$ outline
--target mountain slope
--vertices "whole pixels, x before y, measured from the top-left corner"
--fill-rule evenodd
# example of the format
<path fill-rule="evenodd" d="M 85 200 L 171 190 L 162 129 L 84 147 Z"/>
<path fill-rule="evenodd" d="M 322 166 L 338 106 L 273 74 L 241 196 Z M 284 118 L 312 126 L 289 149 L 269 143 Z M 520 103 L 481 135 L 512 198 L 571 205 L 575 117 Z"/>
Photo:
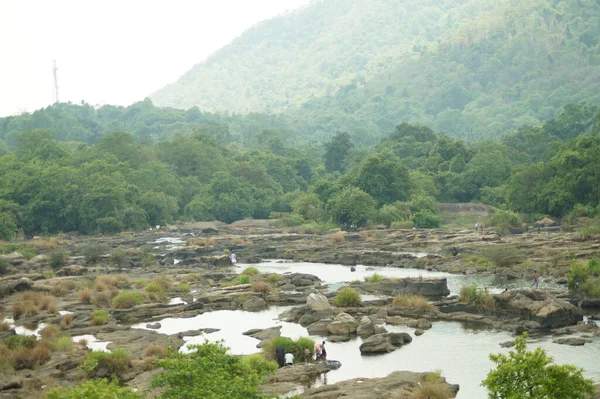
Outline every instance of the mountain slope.
<path fill-rule="evenodd" d="M 355 81 L 365 81 L 414 55 L 413 48 L 434 48 L 440 36 L 455 25 L 466 23 L 490 10 L 500 7 L 505 0 L 369 0 L 313 0 L 309 5 L 295 12 L 269 20 L 255 26 L 201 64 L 195 66 L 175 83 L 151 95 L 153 102 L 158 105 L 187 108 L 195 105 L 207 111 L 260 112 L 277 112 L 303 103 L 313 97 L 336 93 L 340 87 Z"/>
<path fill-rule="evenodd" d="M 556 115 L 561 106 L 570 102 L 586 101 L 600 104 L 600 3 L 594 0 L 531 0 L 526 2 L 514 0 L 373 0 L 368 2 L 356 0 L 319 0 L 300 10 L 257 25 L 206 61 L 196 66 L 178 81 L 151 96 L 155 104 L 186 108 L 196 105 L 203 110 L 216 111 L 284 113 L 303 135 L 322 140 L 340 130 L 351 132 L 357 142 L 371 143 L 401 122 L 423 123 L 456 136 L 471 138 L 492 137 L 524 125 L 535 125 Z"/>

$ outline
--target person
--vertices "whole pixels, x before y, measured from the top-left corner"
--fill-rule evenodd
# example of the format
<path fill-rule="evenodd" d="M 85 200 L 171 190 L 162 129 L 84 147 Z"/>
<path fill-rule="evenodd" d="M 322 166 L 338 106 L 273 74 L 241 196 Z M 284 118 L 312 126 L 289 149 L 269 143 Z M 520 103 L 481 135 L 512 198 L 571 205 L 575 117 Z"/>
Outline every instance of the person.
<path fill-rule="evenodd" d="M 474 227 L 475 232 L 479 231 L 478 230 L 478 225 L 479 227 L 478 222 L 475 222 Z"/>
<path fill-rule="evenodd" d="M 283 347 L 280 343 L 276 348 L 276 357 L 278 364 L 280 368 L 284 366 L 285 364 L 285 352 Z"/>
<path fill-rule="evenodd" d="M 322 345 L 318 343 L 316 344 L 315 345 L 315 360 L 318 361 L 320 360 L 322 351 Z"/>
<path fill-rule="evenodd" d="M 537 288 L 539 287 L 539 276 L 537 272 L 535 272 L 533 276 L 533 281 L 531 286 L 532 288 L 535 284 L 536 289 Z"/>
<path fill-rule="evenodd" d="M 327 353 L 325 347 L 325 341 L 322 342 L 321 355 L 321 359 L 322 361 L 326 361 Z"/>
<path fill-rule="evenodd" d="M 289 352 L 285 354 L 285 365 L 288 366 L 292 366 L 293 364 L 294 359 L 294 355 L 291 353 Z"/>
<path fill-rule="evenodd" d="M 231 262 L 232 264 L 236 264 L 237 262 L 237 261 L 235 253 L 232 253 L 230 257 Z"/>

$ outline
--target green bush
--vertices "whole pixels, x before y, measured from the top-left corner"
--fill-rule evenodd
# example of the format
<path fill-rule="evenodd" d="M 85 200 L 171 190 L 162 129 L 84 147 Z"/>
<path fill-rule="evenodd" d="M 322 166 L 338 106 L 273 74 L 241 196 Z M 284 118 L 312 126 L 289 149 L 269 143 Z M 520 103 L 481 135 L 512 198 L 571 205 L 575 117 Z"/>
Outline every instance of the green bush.
<path fill-rule="evenodd" d="M 26 348 L 30 349 L 34 347 L 37 342 L 37 338 L 34 336 L 12 335 L 5 338 L 3 342 L 9 349 L 14 350 L 20 348 Z"/>
<path fill-rule="evenodd" d="M 143 399 L 142 395 L 133 391 L 132 389 L 119 386 L 119 382 L 115 379 L 109 383 L 106 379 L 100 380 L 89 380 L 79 385 L 71 387 L 59 387 L 51 390 L 46 394 L 48 399 Z"/>
<path fill-rule="evenodd" d="M 470 284 L 462 287 L 460 293 L 459 297 L 461 302 L 491 308 L 495 308 L 496 304 L 495 299 L 487 290 L 483 290 L 479 288 L 474 284 Z"/>
<path fill-rule="evenodd" d="M 496 245 L 488 247 L 482 252 L 484 256 L 495 264 L 500 267 L 508 267 L 522 262 L 524 256 L 520 249 L 513 245 L 507 244 L 503 244 L 501 245 Z"/>
<path fill-rule="evenodd" d="M 144 291 L 148 293 L 155 294 L 161 296 L 165 294 L 165 290 L 164 287 L 157 282 L 153 281 L 149 283 L 144 287 Z"/>
<path fill-rule="evenodd" d="M 55 341 L 52 346 L 53 346 L 54 350 L 63 352 L 67 352 L 71 349 L 72 345 L 72 340 L 70 336 L 62 336 Z"/>
<path fill-rule="evenodd" d="M 250 284 L 251 280 L 251 277 L 248 275 L 239 275 L 232 281 L 233 285 Z"/>
<path fill-rule="evenodd" d="M 49 255 L 49 264 L 51 268 L 55 270 L 59 269 L 67 264 L 68 256 L 64 251 L 57 250 L 53 250 Z"/>
<path fill-rule="evenodd" d="M 274 373 L 278 369 L 278 364 L 274 361 L 268 360 L 261 354 L 253 354 L 242 358 L 242 362 L 250 369 L 255 373 L 261 378 Z"/>
<path fill-rule="evenodd" d="M 592 273 L 589 267 L 585 263 L 576 261 L 572 261 L 572 263 L 569 271 L 567 274 L 567 286 L 570 291 L 579 292 L 580 288 L 591 275 Z"/>
<path fill-rule="evenodd" d="M 279 336 L 266 342 L 262 349 L 262 352 L 265 358 L 269 360 L 276 360 L 275 352 L 278 345 L 282 345 L 284 349 L 285 353 L 292 353 L 296 362 L 305 362 L 312 359 L 315 343 L 311 338 L 302 337 L 295 341 L 288 337 Z"/>
<path fill-rule="evenodd" d="M 351 288 L 346 287 L 339 290 L 336 295 L 333 302 L 334 302 L 335 306 L 342 307 L 352 307 L 361 306 L 362 302 L 359 293 Z"/>
<path fill-rule="evenodd" d="M 488 225 L 495 228 L 499 232 L 508 232 L 512 229 L 517 229 L 522 227 L 522 222 L 517 214 L 513 212 L 509 211 L 497 210 L 488 221 Z"/>
<path fill-rule="evenodd" d="M 584 297 L 593 298 L 600 298 L 600 279 L 597 277 L 590 277 L 580 285 L 579 291 Z"/>
<path fill-rule="evenodd" d="M 99 369 L 102 368 L 107 369 L 110 374 L 114 375 L 122 373 L 128 370 L 131 366 L 131 356 L 125 349 L 116 349 L 111 352 L 95 351 L 90 352 L 87 354 L 80 367 L 91 376 Z"/>
<path fill-rule="evenodd" d="M 125 291 L 118 294 L 113 300 L 112 304 L 114 309 L 128 309 L 140 304 L 144 303 L 144 297 L 141 293 L 132 291 Z"/>
<path fill-rule="evenodd" d="M 6 261 L 4 259 L 0 259 L 0 276 L 7 274 L 9 269 L 10 264 Z"/>
<path fill-rule="evenodd" d="M 259 272 L 259 270 L 255 267 L 247 267 L 247 268 L 243 270 L 242 275 L 253 276 L 257 275 Z"/>
<path fill-rule="evenodd" d="M 110 263 L 114 266 L 118 268 L 120 268 L 124 267 L 127 263 L 129 259 L 129 257 L 123 245 L 121 245 L 114 249 L 110 255 Z"/>
<path fill-rule="evenodd" d="M 394 229 L 412 229 L 414 226 L 414 222 L 411 220 L 405 220 L 403 221 L 396 221 L 391 224 L 391 228 Z"/>
<path fill-rule="evenodd" d="M 186 283 L 180 283 L 176 288 L 176 290 L 178 293 L 185 294 L 189 293 L 191 291 L 191 287 L 190 284 Z"/>
<path fill-rule="evenodd" d="M 385 278 L 382 276 L 376 273 L 372 274 L 374 275 L 369 276 L 365 276 L 364 279 L 367 282 L 372 283 L 376 283 L 384 280 Z"/>
<path fill-rule="evenodd" d="M 108 323 L 109 321 L 109 312 L 106 310 L 100 309 L 102 310 L 95 310 L 92 314 L 90 322 L 90 325 L 104 325 Z"/>
<path fill-rule="evenodd" d="M 280 278 L 281 277 L 277 274 L 269 274 L 266 279 L 267 279 L 268 282 L 274 284 L 279 282 Z"/>
<path fill-rule="evenodd" d="M 435 228 L 439 227 L 440 223 L 440 218 L 429 210 L 425 209 L 414 214 L 411 219 L 413 221 L 415 228 Z"/>
<path fill-rule="evenodd" d="M 104 244 L 100 244 L 94 243 L 96 244 L 89 244 L 84 247 L 82 252 L 85 260 L 86 264 L 95 264 L 101 261 L 102 257 L 107 251 L 107 246 Z"/>
<path fill-rule="evenodd" d="M 486 258 L 486 257 L 479 255 L 469 255 L 465 257 L 464 256 L 464 260 L 467 264 L 472 265 L 478 266 L 483 268 L 487 268 L 493 265 L 493 262 Z"/>

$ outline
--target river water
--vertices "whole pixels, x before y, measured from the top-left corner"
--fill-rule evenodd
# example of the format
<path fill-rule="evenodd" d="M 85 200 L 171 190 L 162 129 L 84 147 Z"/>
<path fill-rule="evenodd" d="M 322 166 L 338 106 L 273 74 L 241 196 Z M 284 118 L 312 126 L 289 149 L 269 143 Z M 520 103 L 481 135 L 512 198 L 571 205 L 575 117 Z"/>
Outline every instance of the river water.
<path fill-rule="evenodd" d="M 498 344 L 514 339 L 508 332 L 471 327 L 459 322 L 433 322 L 433 327 L 420 337 L 413 337 L 413 342 L 392 353 L 373 356 L 361 356 L 359 349 L 362 340 L 358 337 L 348 342 L 327 342 L 328 358 L 342 362 L 342 368 L 329 372 L 318 380 L 315 384 L 330 384 L 355 377 L 383 377 L 397 370 L 408 370 L 422 372 L 440 370 L 450 383 L 460 384 L 459 399 L 486 398 L 488 393 L 479 385 L 493 365 L 488 356 L 492 353 L 508 352 Z M 256 347 L 258 340 L 241 335 L 244 331 L 254 328 L 282 327 L 281 334 L 295 339 L 308 334 L 306 329 L 297 324 L 278 321 L 277 316 L 290 307 L 272 307 L 266 311 L 254 313 L 242 311 L 216 311 L 185 319 L 172 318 L 161 320 L 162 327 L 157 332 L 169 334 L 202 328 L 220 328 L 219 332 L 202 336 L 186 338 L 186 345 L 181 351 L 186 351 L 188 345 L 211 341 L 223 340 L 233 354 L 250 354 L 260 351 Z M 525 286 L 530 282 L 521 280 L 503 281 L 499 279 L 463 276 L 421 270 L 380 267 L 370 270 L 363 266 L 357 266 L 356 272 L 350 272 L 350 267 L 338 265 L 266 261 L 253 266 L 266 273 L 302 272 L 317 275 L 327 284 L 337 286 L 353 280 L 361 280 L 375 272 L 386 277 L 446 277 L 452 294 L 457 294 L 463 284 L 476 283 L 494 291 L 508 287 Z M 542 347 L 559 363 L 570 363 L 584 368 L 586 376 L 600 383 L 600 338 L 593 338 L 593 343 L 578 347 L 554 344 L 550 336 L 530 337 L 529 348 Z M 390 331 L 404 331 L 412 334 L 413 330 L 402 326 L 385 326 Z M 316 341 L 326 340 L 324 336 L 311 336 Z M 133 328 L 145 328 L 146 323 L 140 323 Z M 239 265 L 239 271 L 250 265 Z"/>

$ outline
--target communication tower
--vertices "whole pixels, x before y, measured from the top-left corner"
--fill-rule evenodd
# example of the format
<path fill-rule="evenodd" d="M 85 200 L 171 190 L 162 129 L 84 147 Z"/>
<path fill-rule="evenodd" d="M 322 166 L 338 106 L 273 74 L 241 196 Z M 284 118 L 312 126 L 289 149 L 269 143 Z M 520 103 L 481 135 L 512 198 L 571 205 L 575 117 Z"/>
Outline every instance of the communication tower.
<path fill-rule="evenodd" d="M 56 60 L 54 60 L 53 63 L 53 67 L 54 87 L 54 97 L 55 103 L 58 103 L 59 101 L 59 93 L 57 76 L 57 72 L 58 68 L 56 62 Z"/>

